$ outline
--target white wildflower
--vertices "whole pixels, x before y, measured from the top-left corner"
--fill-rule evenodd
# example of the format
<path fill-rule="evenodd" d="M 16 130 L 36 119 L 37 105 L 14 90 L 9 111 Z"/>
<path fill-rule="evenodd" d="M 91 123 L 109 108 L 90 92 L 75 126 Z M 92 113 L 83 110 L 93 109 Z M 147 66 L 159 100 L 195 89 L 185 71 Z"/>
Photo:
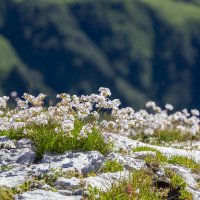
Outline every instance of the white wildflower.
<path fill-rule="evenodd" d="M 165 107 L 167 110 L 172 111 L 174 109 L 172 105 L 170 104 L 166 104 Z"/>
<path fill-rule="evenodd" d="M 101 93 L 99 94 L 105 97 L 107 97 L 111 95 L 111 93 L 110 89 L 102 87 L 100 87 L 98 91 Z"/>
<path fill-rule="evenodd" d="M 155 106 L 154 108 L 153 106 L 153 110 L 159 113 L 161 112 L 161 108 L 159 106 Z"/>
<path fill-rule="evenodd" d="M 199 116 L 200 114 L 199 110 L 195 109 L 191 110 L 192 115 L 195 116 Z"/>
<path fill-rule="evenodd" d="M 148 128 L 144 130 L 144 134 L 147 135 L 153 135 L 154 134 L 154 130 L 150 128 Z"/>
<path fill-rule="evenodd" d="M 187 109 L 183 109 L 182 112 L 187 118 L 188 116 L 189 118 L 190 114 Z"/>
<path fill-rule="evenodd" d="M 181 131 L 184 132 L 186 129 L 187 128 L 181 125 L 178 125 L 176 128 Z"/>
<path fill-rule="evenodd" d="M 91 124 L 85 124 L 87 125 L 83 126 L 79 134 L 80 138 L 81 137 L 87 138 L 88 136 L 88 134 L 92 133 L 92 131 L 93 125 Z"/>
<path fill-rule="evenodd" d="M 148 101 L 146 104 L 146 106 L 147 108 L 152 107 L 152 108 L 156 107 L 156 105 L 154 101 Z"/>
<path fill-rule="evenodd" d="M 16 91 L 12 91 L 10 94 L 10 96 L 14 98 L 17 97 L 18 93 Z"/>
<path fill-rule="evenodd" d="M 7 102 L 9 99 L 9 97 L 5 96 L 1 97 L 0 98 L 0 108 L 1 108 L 5 109 L 7 106 Z"/>
<path fill-rule="evenodd" d="M 196 135 L 197 133 L 198 131 L 199 133 L 199 126 L 198 125 L 194 125 L 190 128 L 190 132 L 192 135 Z"/>

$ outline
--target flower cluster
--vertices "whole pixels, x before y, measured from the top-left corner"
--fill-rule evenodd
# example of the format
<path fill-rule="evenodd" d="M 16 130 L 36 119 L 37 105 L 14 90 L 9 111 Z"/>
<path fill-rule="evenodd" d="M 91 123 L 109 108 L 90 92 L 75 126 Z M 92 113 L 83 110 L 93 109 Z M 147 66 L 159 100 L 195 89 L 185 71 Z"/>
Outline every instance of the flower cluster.
<path fill-rule="evenodd" d="M 165 104 L 165 109 L 161 109 L 155 102 L 150 101 L 146 103 L 147 110 L 151 109 L 151 111 L 144 110 L 134 111 L 131 107 L 119 108 L 120 104 L 121 104 L 119 99 L 110 100 L 109 98 L 111 94 L 110 89 L 101 87 L 99 90 L 99 94 L 83 95 L 79 96 L 71 95 L 64 93 L 57 95 L 58 101 L 57 105 L 46 107 L 44 105 L 45 94 L 40 94 L 36 97 L 26 93 L 21 98 L 16 98 L 17 102 L 16 108 L 12 109 L 8 109 L 8 101 L 9 97 L 5 97 L 0 98 L 0 131 L 21 131 L 25 135 L 29 133 L 34 125 L 41 126 L 47 125 L 54 128 L 55 133 L 59 134 L 63 133 L 71 138 L 77 119 L 85 123 L 81 128 L 77 139 L 87 138 L 90 133 L 91 135 L 94 128 L 99 130 L 102 135 L 107 135 L 103 133 L 116 133 L 128 136 L 134 136 L 143 133 L 146 135 L 152 135 L 156 132 L 166 130 L 177 130 L 184 134 L 184 133 L 188 133 L 195 135 L 200 132 L 199 124 L 200 122 L 199 116 L 200 114 L 198 110 L 194 109 L 190 111 L 190 112 L 186 109 L 172 113 L 173 106 L 169 104 Z M 105 136 L 105 140 L 107 141 L 107 136 Z"/>
<path fill-rule="evenodd" d="M 9 100 L 9 97 L 3 96 L 4 97 L 0 97 L 0 108 L 1 108 L 5 109 L 7 105 L 7 101 Z"/>

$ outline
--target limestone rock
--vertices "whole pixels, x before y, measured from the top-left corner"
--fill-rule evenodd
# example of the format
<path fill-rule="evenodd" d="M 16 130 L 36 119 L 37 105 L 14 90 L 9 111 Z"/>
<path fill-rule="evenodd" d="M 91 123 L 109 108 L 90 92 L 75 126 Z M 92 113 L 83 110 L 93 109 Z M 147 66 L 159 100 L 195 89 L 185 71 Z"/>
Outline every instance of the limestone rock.
<path fill-rule="evenodd" d="M 59 185 L 60 186 L 61 186 L 66 189 L 72 190 L 77 189 L 79 188 L 81 183 L 80 179 L 74 177 L 70 179 L 66 179 L 66 178 L 61 177 L 55 182 L 55 186 Z"/>
<path fill-rule="evenodd" d="M 19 185 L 20 185 L 26 181 L 26 177 L 24 176 L 12 176 L 8 177 L 0 177 L 0 186 L 4 186 L 11 187 L 9 188 L 15 187 Z"/>
<path fill-rule="evenodd" d="M 89 185 L 90 186 L 94 188 L 95 187 L 101 190 L 102 191 L 106 191 L 110 189 L 113 183 L 117 183 L 118 181 L 126 179 L 126 181 L 129 177 L 129 171 L 121 171 L 123 172 L 108 173 L 104 173 L 98 176 L 92 177 L 88 177 L 84 179 L 85 185 L 86 183 L 85 187 L 86 189 Z"/>
<path fill-rule="evenodd" d="M 29 139 L 25 139 L 19 140 L 16 144 L 15 146 L 14 141 L 9 140 L 7 137 L 0 137 L 0 142 L 1 146 L 0 151 L 0 166 L 4 166 L 9 165 L 15 163 L 26 165 L 35 163 L 36 155 L 34 148 L 31 141 Z M 13 148 L 6 148 L 6 144 L 8 144 L 8 143 L 13 145 L 9 146 Z M 5 145 L 2 145 L 3 144 Z"/>
<path fill-rule="evenodd" d="M 45 164 L 46 166 L 51 165 L 51 167 L 56 168 L 73 168 L 77 170 L 78 172 L 86 174 L 91 171 L 95 171 L 99 169 L 103 162 L 104 158 L 103 154 L 102 156 L 98 151 L 92 151 L 88 152 L 67 152 L 63 154 L 59 155 L 57 155 L 45 154 L 42 160 L 41 159 L 41 164 Z"/>
<path fill-rule="evenodd" d="M 17 195 L 15 196 L 15 200 L 67 200 L 65 199 L 70 200 L 81 200 L 82 198 L 82 196 L 69 196 L 66 198 L 67 197 L 57 192 L 48 191 L 40 190 L 35 190 L 33 191 L 29 191 L 22 194 Z"/>
<path fill-rule="evenodd" d="M 111 140 L 114 141 L 115 150 L 121 150 L 119 149 L 127 150 L 131 151 L 134 148 L 140 146 L 145 146 L 154 148 L 158 150 L 165 155 L 169 157 L 172 156 L 177 155 L 184 156 L 190 158 L 192 157 L 195 161 L 199 163 L 200 161 L 200 151 L 191 150 L 189 151 L 186 150 L 169 147 L 165 147 L 153 145 L 147 144 L 130 139 L 124 136 L 122 136 L 118 134 L 109 134 Z"/>

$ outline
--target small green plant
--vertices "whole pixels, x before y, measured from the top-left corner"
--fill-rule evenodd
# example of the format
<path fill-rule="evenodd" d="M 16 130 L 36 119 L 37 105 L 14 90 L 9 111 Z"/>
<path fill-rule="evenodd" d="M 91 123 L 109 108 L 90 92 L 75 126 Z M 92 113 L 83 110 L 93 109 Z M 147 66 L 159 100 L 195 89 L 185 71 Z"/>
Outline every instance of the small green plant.
<path fill-rule="evenodd" d="M 144 160 L 146 163 L 147 167 L 148 167 L 153 171 L 155 172 L 156 171 L 159 169 L 160 164 L 162 164 L 162 163 L 167 161 L 167 157 L 162 154 L 161 152 L 154 148 L 146 146 L 139 146 L 135 148 L 134 147 L 133 152 L 137 152 L 146 151 L 156 152 L 156 155 L 155 156 L 150 154 L 148 155 L 147 156 Z"/>
<path fill-rule="evenodd" d="M 95 177 L 97 175 L 94 171 L 90 171 L 92 172 L 87 173 L 86 177 Z"/>
<path fill-rule="evenodd" d="M 100 169 L 96 172 L 92 171 L 86 174 L 88 175 L 86 175 L 87 177 L 92 176 L 97 176 L 97 174 L 101 173 L 105 173 L 109 172 L 113 173 L 114 172 L 123 171 L 123 165 L 119 162 L 116 160 L 109 160 L 107 161 L 106 161 Z"/>
<path fill-rule="evenodd" d="M 41 178 L 41 180 L 42 180 L 47 184 L 53 187 L 55 182 L 56 182 L 59 177 L 63 175 L 62 174 L 61 170 L 57 170 L 57 171 L 52 172 L 48 174 L 45 174 L 44 177 Z"/>
<path fill-rule="evenodd" d="M 10 166 L 1 166 L 0 169 L 0 171 L 5 171 L 10 170 L 14 167 Z"/>
<path fill-rule="evenodd" d="M 147 146 L 138 146 L 134 148 L 133 151 L 133 152 L 137 152 L 146 151 L 158 152 L 158 150 L 154 148 Z"/>
<path fill-rule="evenodd" d="M 31 179 L 26 181 L 22 184 L 12 188 L 4 187 L 5 186 L 1 187 L 0 188 L 0 200 L 14 200 L 14 196 L 15 194 L 19 194 L 30 190 L 30 189 L 38 187 L 36 185 L 36 184 L 40 184 L 38 183 L 40 182 L 35 179 Z"/>
<path fill-rule="evenodd" d="M 185 183 L 184 179 L 175 173 L 173 173 L 173 175 L 171 177 L 171 185 L 175 188 L 180 187 L 181 188 L 185 188 L 186 187 L 186 183 Z"/>
<path fill-rule="evenodd" d="M 151 164 L 153 163 L 157 165 L 159 165 L 164 162 L 167 162 L 167 157 L 163 155 L 160 151 L 154 148 L 146 146 L 139 146 L 135 148 L 134 147 L 133 152 L 137 152 L 146 151 L 156 152 L 156 156 L 151 155 L 147 155 L 146 159 L 145 157 L 145 161 L 147 164 Z"/>
<path fill-rule="evenodd" d="M 0 187 L 0 200 L 14 200 L 14 193 L 12 189 L 5 187 Z"/>
<path fill-rule="evenodd" d="M 103 166 L 100 170 L 100 171 L 105 173 L 108 172 L 114 172 L 123 171 L 123 165 L 119 162 L 116 160 L 109 160 L 105 162 Z"/>
<path fill-rule="evenodd" d="M 13 190 L 15 194 L 22 193 L 28 191 L 32 188 L 33 188 L 34 184 L 35 184 L 35 180 L 33 179 L 31 179 L 24 182 L 24 183 L 14 188 L 13 189 Z"/>
<path fill-rule="evenodd" d="M 184 189 L 181 189 L 180 192 L 180 200 L 192 200 L 192 196 L 190 192 Z"/>
<path fill-rule="evenodd" d="M 55 174 L 50 175 L 46 175 L 42 178 L 33 178 L 26 181 L 20 185 L 17 186 L 11 189 L 14 195 L 15 194 L 20 194 L 25 192 L 28 191 L 38 188 L 40 188 L 42 185 L 47 184 L 51 186 L 52 186 L 51 189 L 52 190 L 56 189 L 53 187 L 56 180 L 57 180 L 58 176 L 59 175 L 55 173 Z"/>
<path fill-rule="evenodd" d="M 192 200 L 192 196 L 190 192 L 186 190 L 187 183 L 186 185 L 186 183 L 182 177 L 178 175 L 174 172 L 169 169 L 166 169 L 165 171 L 167 175 L 168 175 L 170 179 L 171 187 L 173 187 L 175 191 L 176 190 L 180 200 Z"/>
<path fill-rule="evenodd" d="M 62 177 L 70 179 L 71 178 L 75 177 L 80 179 L 84 178 L 83 177 L 82 173 L 72 170 L 70 171 L 62 172 L 62 176 L 61 174 Z"/>
<path fill-rule="evenodd" d="M 193 160 L 192 158 L 188 158 L 183 156 L 172 156 L 172 157 L 168 159 L 168 163 L 173 164 L 175 164 L 180 165 L 184 167 L 189 168 L 193 171 L 192 172 L 196 173 L 200 173 L 200 165 Z"/>
<path fill-rule="evenodd" d="M 168 158 L 165 156 L 159 151 L 158 150 L 151 147 L 145 146 L 141 146 L 133 149 L 133 152 L 148 151 L 156 152 L 156 157 L 152 155 L 148 155 L 145 159 L 145 162 L 148 164 L 153 163 L 158 165 L 162 163 L 167 163 L 180 165 L 187 168 L 191 169 L 193 173 L 200 173 L 200 165 L 193 160 L 192 158 L 188 158 L 183 156 L 173 156 L 169 158 Z"/>

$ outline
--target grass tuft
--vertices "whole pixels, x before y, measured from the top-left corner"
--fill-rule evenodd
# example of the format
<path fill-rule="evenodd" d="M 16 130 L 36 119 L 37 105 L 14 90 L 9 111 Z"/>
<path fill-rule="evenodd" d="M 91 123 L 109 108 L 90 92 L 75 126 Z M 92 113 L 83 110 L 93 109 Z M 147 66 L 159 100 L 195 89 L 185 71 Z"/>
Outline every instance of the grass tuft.
<path fill-rule="evenodd" d="M 123 171 L 123 165 L 119 162 L 116 160 L 109 160 L 105 162 L 103 166 L 100 170 L 100 172 L 106 173 L 107 172 L 112 172 L 110 173 L 114 172 Z"/>
<path fill-rule="evenodd" d="M 18 140 L 23 138 L 25 137 L 31 139 L 34 143 L 36 148 L 37 160 L 41 159 L 44 153 L 48 152 L 55 153 L 64 153 L 65 151 L 72 150 L 76 150 L 87 151 L 96 150 L 103 154 L 104 155 L 112 151 L 112 144 L 110 143 L 105 143 L 104 140 L 103 136 L 97 129 L 93 128 L 91 133 L 90 135 L 89 133 L 87 138 L 78 138 L 81 130 L 84 125 L 85 124 L 81 121 L 76 120 L 75 125 L 74 124 L 74 129 L 72 130 L 70 135 L 63 132 L 59 133 L 59 134 L 55 132 L 55 128 L 54 125 L 46 125 L 38 126 L 40 125 L 35 125 L 29 128 L 30 131 L 25 135 L 23 134 L 23 130 L 5 132 L 1 133 L 4 135 L 8 135 L 10 137 L 9 138 Z"/>
<path fill-rule="evenodd" d="M 14 200 L 14 193 L 12 189 L 5 187 L 0 187 L 0 200 Z"/>
<path fill-rule="evenodd" d="M 175 199 L 179 199 L 183 200 L 183 198 L 190 200 L 191 200 L 191 194 L 185 190 L 186 183 L 182 183 L 182 179 L 178 175 L 176 176 L 171 177 L 172 181 L 163 188 L 159 183 L 159 182 L 150 171 L 143 169 L 139 170 L 137 170 L 132 173 L 129 180 L 121 180 L 121 181 L 117 183 L 113 183 L 113 184 L 110 190 L 106 192 L 103 192 L 95 188 L 90 187 L 89 189 L 90 195 L 88 199 L 91 200 L 97 200 L 95 199 L 104 200 L 135 200 L 139 199 L 144 200 L 152 200 Z M 173 192 L 173 191 L 177 191 L 177 196 Z"/>
<path fill-rule="evenodd" d="M 171 187 L 173 187 L 176 192 L 176 195 L 178 199 L 183 200 L 192 200 L 192 196 L 190 192 L 186 190 L 187 183 L 186 185 L 186 183 L 182 177 L 178 175 L 174 172 L 169 169 L 168 169 L 165 170 L 167 176 L 168 175 L 170 179 Z"/>
<path fill-rule="evenodd" d="M 167 162 L 167 157 L 163 155 L 160 151 L 154 148 L 146 146 L 140 146 L 135 148 L 134 147 L 133 152 L 137 152 L 146 151 L 156 152 L 156 156 L 150 155 L 149 155 L 145 158 L 145 162 L 148 164 L 154 163 L 155 164 L 159 165 L 160 163 Z"/>
<path fill-rule="evenodd" d="M 168 130 L 158 131 L 154 132 L 154 134 L 150 136 L 143 133 L 140 134 L 133 137 L 133 139 L 136 139 L 142 142 L 149 143 L 157 145 L 163 145 L 161 144 L 167 145 L 165 144 L 169 145 L 172 144 L 176 142 L 185 142 L 190 140 L 191 141 L 196 141 L 200 139 L 200 134 L 193 135 L 189 133 L 182 133 L 181 131 L 177 130 L 173 129 L 175 130 Z"/>
<path fill-rule="evenodd" d="M 181 166 L 191 169 L 192 172 L 196 173 L 200 173 L 200 165 L 197 163 L 191 158 L 189 158 L 181 156 L 172 156 L 172 157 L 168 159 L 168 163 L 173 164 L 181 165 Z"/>

